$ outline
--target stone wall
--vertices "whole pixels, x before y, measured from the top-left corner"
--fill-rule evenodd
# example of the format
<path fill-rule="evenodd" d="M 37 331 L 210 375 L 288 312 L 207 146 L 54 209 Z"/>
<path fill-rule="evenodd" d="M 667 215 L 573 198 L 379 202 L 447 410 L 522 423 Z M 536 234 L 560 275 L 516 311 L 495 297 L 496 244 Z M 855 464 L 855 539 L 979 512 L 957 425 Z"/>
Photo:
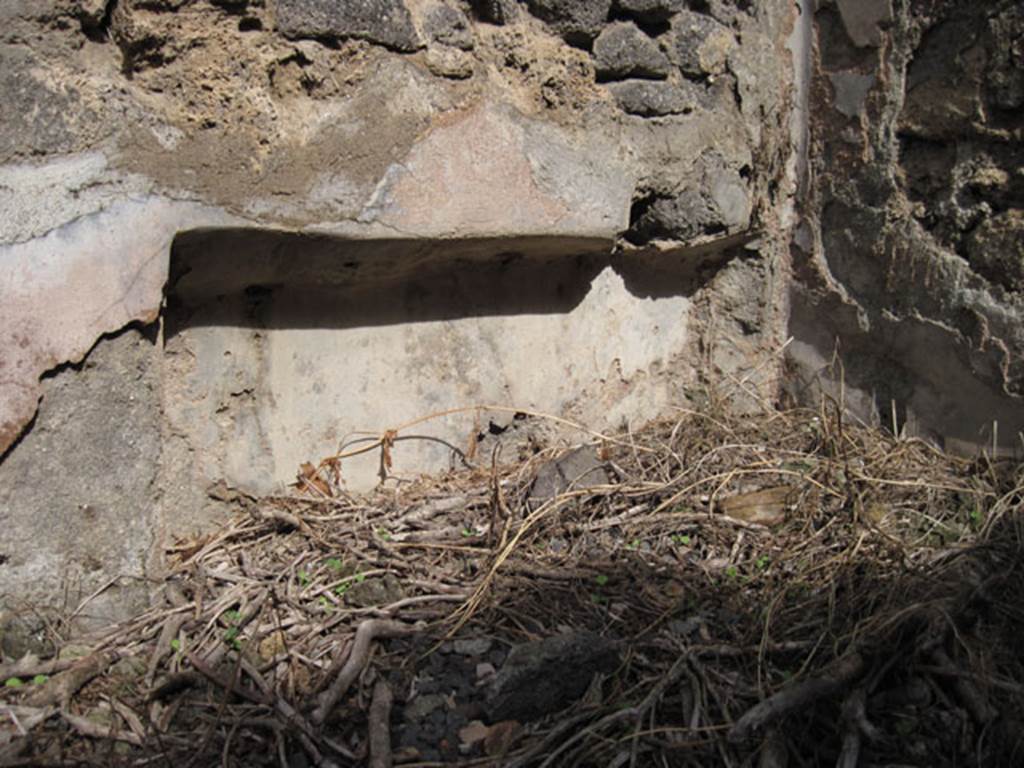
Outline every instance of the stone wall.
<path fill-rule="evenodd" d="M 790 356 L 795 394 L 812 400 L 821 386 L 862 418 L 932 439 L 945 447 L 974 454 L 980 447 L 1003 452 L 1021 451 L 1024 425 L 1024 164 L 1024 14 L 1019 3 L 940 0 L 837 0 L 821 3 L 812 20 L 816 47 L 810 81 L 810 168 L 807 191 L 800 203 L 804 219 L 793 245 L 795 280 L 793 288 Z"/>
<path fill-rule="evenodd" d="M 8 612 L 8 646 L 29 640 L 39 625 L 16 623 L 29 603 L 69 612 L 95 594 L 76 617 L 103 620 L 146 595 L 142 576 L 158 573 L 160 547 L 224 515 L 235 488 L 267 491 L 294 477 L 298 461 L 329 454 L 352 429 L 381 430 L 432 411 L 482 402 L 546 411 L 612 430 L 700 400 L 702 387 L 724 386 L 738 403 L 775 396 L 787 313 L 789 214 L 794 196 L 792 7 L 782 0 L 560 0 L 465 2 L 454 0 L 6 0 L 0 9 L 0 325 L 0 523 L 11 532 L 0 558 L 0 606 Z M 402 444 L 396 470 L 409 475 L 447 465 L 452 450 Z M 432 424 L 432 437 L 463 441 L 475 422 L 470 415 Z M 353 488 L 375 482 L 375 466 L 348 467 Z M 530 440 L 571 439 L 564 435 L 531 433 Z"/>
<path fill-rule="evenodd" d="M 329 454 L 357 430 L 382 431 L 423 415 L 481 403 L 541 411 L 613 431 L 704 400 L 710 388 L 744 409 L 755 402 L 838 400 L 852 414 L 966 453 L 1020 451 L 1024 419 L 1024 69 L 1024 12 L 1011 0 L 822 0 L 813 6 L 772 0 L 6 0 L 0 9 L 0 468 L 0 620 L 8 653 L 39 643 L 47 609 L 81 625 L 109 620 L 146 598 L 145 576 L 159 574 L 162 547 L 223 517 L 239 491 L 271 491 L 292 480 L 300 462 Z M 446 468 L 474 433 L 504 434 L 509 454 L 579 437 L 493 411 L 436 418 L 394 452 L 398 477 Z M 376 456 L 345 463 L 350 488 L 377 483 Z"/>

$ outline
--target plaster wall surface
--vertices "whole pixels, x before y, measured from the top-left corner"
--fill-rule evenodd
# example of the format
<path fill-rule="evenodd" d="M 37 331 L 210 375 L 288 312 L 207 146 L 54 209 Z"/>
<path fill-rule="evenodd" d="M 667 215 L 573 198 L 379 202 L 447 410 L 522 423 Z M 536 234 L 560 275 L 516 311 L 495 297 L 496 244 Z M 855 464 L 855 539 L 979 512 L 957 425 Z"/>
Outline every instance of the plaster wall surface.
<path fill-rule="evenodd" d="M 331 452 L 351 429 L 379 430 L 435 410 L 484 402 L 535 409 L 609 430 L 655 417 L 713 382 L 742 382 L 742 397 L 769 398 L 776 388 L 786 312 L 787 230 L 779 205 L 789 199 L 792 6 L 783 0 L 707 2 L 697 11 L 669 3 L 659 24 L 572 2 L 555 18 L 510 2 L 500 16 L 464 2 L 388 2 L 394 13 L 360 17 L 351 1 L 120 0 L 116 3 L 14 0 L 0 5 L 0 162 L 0 521 L 15 534 L 0 566 L 0 608 L 19 621 L 26 601 L 56 610 L 98 590 L 97 615 L 146 598 L 145 574 L 159 574 L 162 547 L 226 515 L 231 488 L 270 489 L 293 479 L 297 463 Z M 395 447 L 396 472 L 406 476 L 448 465 L 452 449 L 414 439 Z M 475 421 L 466 415 L 430 423 L 431 437 L 465 440 Z M 352 488 L 375 482 L 375 458 L 345 465 Z M 107 558 L 93 559 L 88 527 L 118 540 Z M 80 505 L 103 510 L 102 525 L 82 515 Z M 523 440 L 571 439 L 530 429 Z M 40 527 L 64 527 L 60 536 L 42 537 Z"/>
<path fill-rule="evenodd" d="M 191 270 L 172 289 L 166 343 L 167 417 L 174 431 L 188 436 L 197 453 L 197 486 L 204 487 L 222 479 L 251 491 L 268 492 L 294 481 L 299 464 L 333 454 L 344 439 L 358 431 L 377 433 L 426 415 L 483 403 L 572 417 L 596 430 L 643 423 L 684 399 L 684 388 L 695 381 L 690 323 L 694 280 L 687 276 L 686 258 L 666 256 L 657 269 L 637 263 L 616 267 L 590 240 L 544 240 L 514 243 L 479 242 L 456 249 L 436 244 L 437 255 L 411 272 L 392 267 L 382 271 L 375 261 L 389 258 L 405 263 L 424 247 L 397 243 L 377 254 L 366 244 L 337 247 L 350 272 L 307 282 L 290 269 L 272 270 L 286 281 L 251 285 L 226 264 L 213 276 L 199 277 Z M 416 432 L 448 442 L 404 441 L 394 452 L 398 477 L 450 467 L 459 450 L 465 450 L 480 414 L 470 411 L 428 421 Z M 378 482 L 378 453 L 344 462 L 343 472 L 350 488 L 367 489 Z M 200 254 L 216 262 L 217 251 L 234 239 L 209 235 L 182 247 L 181 258 L 194 265 Z M 285 239 L 274 248 L 274 259 L 302 259 L 300 244 Z M 483 418 L 511 422 L 511 413 L 482 412 Z M 660 284 L 652 291 L 652 271 Z"/>

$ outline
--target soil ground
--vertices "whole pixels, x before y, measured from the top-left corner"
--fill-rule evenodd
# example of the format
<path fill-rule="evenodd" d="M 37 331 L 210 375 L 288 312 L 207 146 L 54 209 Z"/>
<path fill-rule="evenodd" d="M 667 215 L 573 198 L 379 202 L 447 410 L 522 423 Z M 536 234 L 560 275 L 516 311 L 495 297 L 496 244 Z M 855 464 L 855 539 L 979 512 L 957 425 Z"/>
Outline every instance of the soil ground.
<path fill-rule="evenodd" d="M 361 496 L 343 491 L 344 455 L 306 466 L 292 494 L 256 499 L 238 496 L 239 514 L 220 530 L 170 547 L 168 572 L 153 608 L 97 637 L 68 639 L 53 625 L 53 657 L 5 661 L 0 706 L 0 765 L 205 766 L 413 765 L 536 766 L 1010 766 L 1024 762 L 1023 527 L 1024 467 L 986 455 L 970 461 L 946 456 L 922 442 L 843 422 L 838 408 L 735 416 L 711 406 L 704 412 L 683 411 L 638 433 L 610 436 L 582 431 L 584 449 L 548 449 L 508 464 L 495 452 L 467 450 L 464 470 Z M 377 450 L 385 475 L 402 444 L 388 431 L 360 450 Z"/>

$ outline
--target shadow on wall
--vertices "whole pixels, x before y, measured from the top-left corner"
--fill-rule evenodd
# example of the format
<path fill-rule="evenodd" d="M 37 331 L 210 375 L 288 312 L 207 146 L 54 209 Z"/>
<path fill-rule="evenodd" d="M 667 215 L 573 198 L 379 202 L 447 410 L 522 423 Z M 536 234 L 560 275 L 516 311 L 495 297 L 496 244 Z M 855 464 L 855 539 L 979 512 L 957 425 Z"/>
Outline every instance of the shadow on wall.
<path fill-rule="evenodd" d="M 817 399 L 809 393 L 818 390 L 842 401 L 848 411 L 864 422 L 928 439 L 952 453 L 974 457 L 981 451 L 991 452 L 993 444 L 1001 457 L 1024 454 L 1024 412 L 1018 400 L 990 386 L 977 373 L 978 362 L 972 359 L 969 345 L 941 325 L 918 318 L 875 317 L 871 334 L 859 328 L 856 310 L 831 296 L 828 308 L 815 305 L 807 293 L 798 288 L 794 294 L 789 331 L 796 340 L 787 351 L 798 372 L 818 371 L 818 378 L 791 379 L 787 387 L 799 403 Z"/>
<path fill-rule="evenodd" d="M 219 480 L 261 492 L 293 479 L 301 462 L 335 451 L 346 435 L 365 430 L 376 431 L 431 415 L 430 436 L 461 441 L 475 427 L 472 413 L 444 416 L 475 404 L 496 404 L 568 416 L 595 429 L 616 429 L 626 422 L 645 423 L 682 399 L 686 382 L 696 374 L 690 300 L 741 248 L 612 254 L 610 241 L 563 238 L 350 241 L 329 236 L 225 228 L 180 234 L 172 250 L 164 335 L 164 412 L 172 431 L 188 437 L 198 488 Z M 451 451 L 426 443 L 402 447 L 400 470 L 411 474 L 448 468 Z M 354 457 L 344 468 L 351 488 L 370 488 L 379 481 L 373 457 Z"/>
<path fill-rule="evenodd" d="M 243 229 L 192 230 L 177 236 L 172 247 L 166 314 L 168 338 L 189 327 L 355 328 L 495 316 L 567 314 L 586 298 L 596 276 L 610 266 L 621 277 L 627 290 L 637 299 L 689 297 L 702 286 L 737 252 L 734 246 L 663 252 L 640 251 L 612 255 L 608 241 L 558 237 L 509 239 L 425 240 L 345 240 L 330 236 Z M 726 246 L 741 245 L 741 239 L 725 241 Z"/>

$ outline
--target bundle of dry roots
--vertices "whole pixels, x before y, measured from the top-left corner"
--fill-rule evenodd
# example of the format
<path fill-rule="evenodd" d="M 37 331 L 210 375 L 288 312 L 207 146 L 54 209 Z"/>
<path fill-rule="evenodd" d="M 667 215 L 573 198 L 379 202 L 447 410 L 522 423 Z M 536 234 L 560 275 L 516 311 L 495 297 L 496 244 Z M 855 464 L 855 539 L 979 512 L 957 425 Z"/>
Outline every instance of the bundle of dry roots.
<path fill-rule="evenodd" d="M 1013 461 L 952 459 L 921 442 L 842 422 L 837 408 L 741 416 L 683 411 L 638 433 L 591 438 L 583 447 L 544 450 L 510 465 L 488 456 L 481 466 L 367 495 L 347 494 L 336 485 L 337 458 L 307 469 L 296 493 L 258 499 L 239 498 L 239 514 L 221 529 L 173 547 L 158 606 L 90 641 L 58 642 L 52 658 L 28 657 L 3 663 L 0 705 L 0 765 L 209 766 L 491 765 L 496 766 L 1007 766 L 1024 764 L 1024 567 L 1021 513 L 1024 473 Z M 389 463 L 395 433 L 385 433 L 375 445 Z"/>

